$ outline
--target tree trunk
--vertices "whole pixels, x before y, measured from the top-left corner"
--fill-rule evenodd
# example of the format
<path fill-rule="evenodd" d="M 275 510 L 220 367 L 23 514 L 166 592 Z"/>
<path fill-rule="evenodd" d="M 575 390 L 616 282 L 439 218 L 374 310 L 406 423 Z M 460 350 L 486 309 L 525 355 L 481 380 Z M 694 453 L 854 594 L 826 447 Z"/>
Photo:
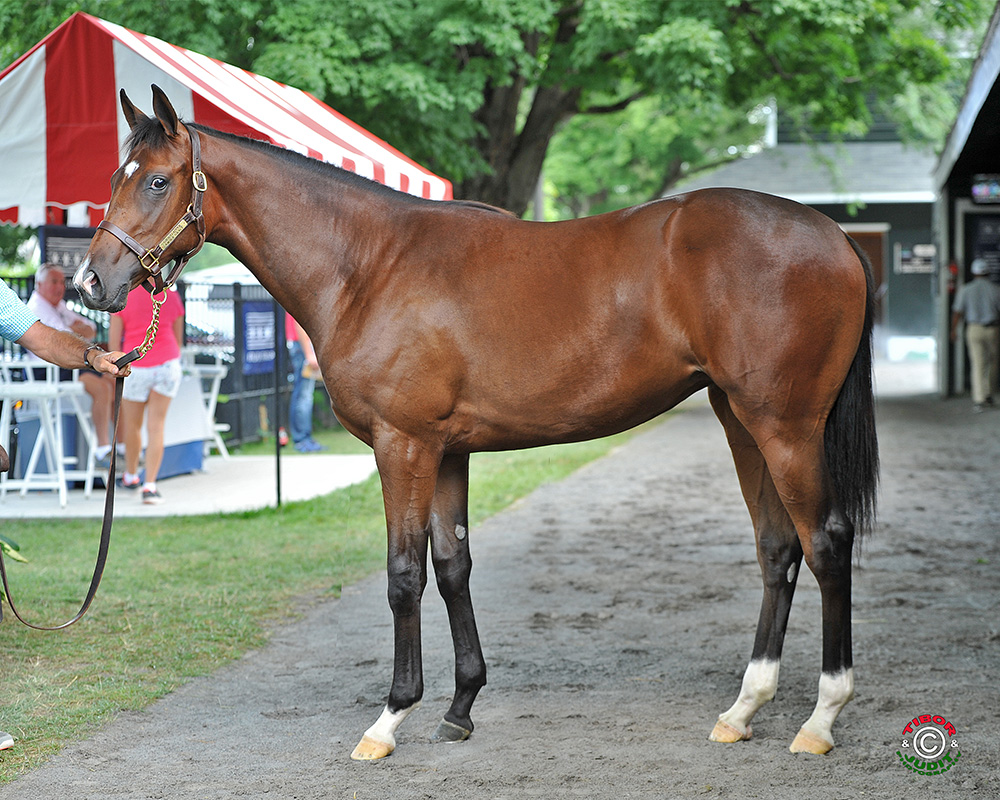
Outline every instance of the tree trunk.
<path fill-rule="evenodd" d="M 456 198 L 477 200 L 504 208 L 520 216 L 525 212 L 538 182 L 549 143 L 559 123 L 577 111 L 581 90 L 574 88 L 568 90 L 557 86 L 541 88 L 536 91 L 531 108 L 520 133 L 514 134 L 517 105 L 524 88 L 524 81 L 517 78 L 512 86 L 487 89 L 487 99 L 478 120 L 487 130 L 476 146 L 491 168 L 491 173 L 474 177 L 454 185 Z"/>
<path fill-rule="evenodd" d="M 490 168 L 489 174 L 474 177 L 454 185 L 455 197 L 481 201 L 506 209 L 519 216 L 524 215 L 538 182 L 549 143 L 559 123 L 578 111 L 581 89 L 562 86 L 557 78 L 550 83 L 543 79 L 541 88 L 536 89 L 528 115 L 520 132 L 516 130 L 519 102 L 528 82 L 522 75 L 514 75 L 511 85 L 499 88 L 489 84 L 485 91 L 485 102 L 476 119 L 486 131 L 477 143 L 477 148 Z M 581 1 L 571 1 L 557 13 L 558 26 L 552 37 L 553 46 L 567 46 L 572 40 L 580 23 Z M 525 51 L 535 55 L 543 35 L 538 31 L 524 35 Z"/>

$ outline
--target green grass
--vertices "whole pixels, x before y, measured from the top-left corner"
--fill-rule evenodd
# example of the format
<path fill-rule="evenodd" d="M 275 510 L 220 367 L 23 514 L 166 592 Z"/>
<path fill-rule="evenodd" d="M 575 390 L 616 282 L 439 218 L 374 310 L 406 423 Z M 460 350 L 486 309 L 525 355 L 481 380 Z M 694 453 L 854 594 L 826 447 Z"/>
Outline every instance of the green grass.
<path fill-rule="evenodd" d="M 311 501 L 242 514 L 115 521 L 108 567 L 96 600 L 85 620 L 62 632 L 34 632 L 7 618 L 0 631 L 0 727 L 16 737 L 16 748 L 0 753 L 0 784 L 8 782 L 43 762 L 67 743 L 83 738 L 123 710 L 140 709 L 197 675 L 204 675 L 266 642 L 270 631 L 292 616 L 308 599 L 338 596 L 341 588 L 385 566 L 384 516 L 377 475 L 364 482 Z M 30 564 L 7 562 L 16 604 L 29 621 L 49 625 L 71 617 L 87 590 L 99 533 L 97 520 L 5 522 L 3 532 L 18 542 Z M 473 526 L 543 483 L 557 481 L 629 437 L 628 433 L 602 440 L 522 451 L 473 455 L 471 467 L 470 515 Z M 342 431 L 319 432 L 318 437 L 335 452 L 366 450 Z M 273 441 L 261 445 L 261 452 L 273 451 Z"/>

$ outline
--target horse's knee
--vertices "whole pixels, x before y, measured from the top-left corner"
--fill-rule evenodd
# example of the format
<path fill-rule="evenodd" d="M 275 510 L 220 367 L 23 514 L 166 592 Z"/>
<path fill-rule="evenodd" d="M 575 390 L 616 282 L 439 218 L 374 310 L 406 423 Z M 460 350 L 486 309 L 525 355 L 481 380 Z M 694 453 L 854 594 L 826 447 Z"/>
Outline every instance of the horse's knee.
<path fill-rule="evenodd" d="M 446 599 L 459 596 L 467 592 L 471 573 L 472 563 L 469 553 L 465 550 L 456 552 L 449 557 L 434 560 L 434 569 L 436 582 L 440 593 Z"/>
<path fill-rule="evenodd" d="M 388 586 L 388 599 L 389 605 L 394 614 L 405 616 L 413 614 L 418 610 L 421 597 L 426 584 L 426 569 L 416 560 L 406 555 L 400 555 L 389 559 L 387 566 Z"/>
<path fill-rule="evenodd" d="M 798 568 L 802 553 L 801 547 L 796 538 L 788 538 L 766 537 L 762 536 L 759 540 L 757 549 L 758 561 L 765 586 L 771 589 L 778 589 L 790 585 L 794 585 L 797 579 Z"/>
<path fill-rule="evenodd" d="M 436 582 L 441 595 L 447 601 L 467 594 L 472 565 L 472 561 L 468 543 L 468 525 L 467 520 L 445 523 L 435 513 L 432 517 L 432 544 L 431 553 Z"/>

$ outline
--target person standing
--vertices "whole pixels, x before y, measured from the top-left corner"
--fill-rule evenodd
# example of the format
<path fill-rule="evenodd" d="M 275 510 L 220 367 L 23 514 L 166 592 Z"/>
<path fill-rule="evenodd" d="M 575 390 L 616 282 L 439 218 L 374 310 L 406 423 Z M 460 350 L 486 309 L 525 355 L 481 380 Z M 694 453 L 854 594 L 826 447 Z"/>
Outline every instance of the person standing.
<path fill-rule="evenodd" d="M 293 387 L 289 407 L 289 425 L 294 448 L 300 452 L 316 452 L 326 449 L 312 437 L 312 421 L 316 378 L 321 374 L 317 357 L 310 339 L 305 331 L 293 317 L 286 312 L 286 340 L 289 352 L 293 374 Z"/>
<path fill-rule="evenodd" d="M 179 293 L 168 289 L 159 316 L 158 333 L 151 347 L 141 359 L 133 364 L 131 374 L 124 384 L 121 417 L 121 430 L 125 443 L 125 471 L 119 485 L 132 490 L 141 486 L 142 502 L 146 504 L 164 503 L 156 484 L 164 453 L 165 420 L 172 399 L 177 395 L 181 381 L 180 349 L 184 332 L 184 309 Z M 152 317 L 153 307 L 150 293 L 140 285 L 129 293 L 125 308 L 111 316 L 109 331 L 109 345 L 128 351 L 142 344 Z M 144 481 L 140 482 L 139 463 L 142 446 L 142 428 L 145 419 L 147 438 Z"/>
<path fill-rule="evenodd" d="M 70 331 L 92 341 L 97 334 L 97 327 L 93 322 L 69 309 L 64 299 L 65 289 L 65 275 L 59 267 L 46 262 L 37 269 L 34 290 L 27 302 L 27 306 L 41 322 L 58 330 Z M 85 368 L 79 372 L 79 379 L 92 401 L 91 415 L 93 420 L 98 445 L 94 453 L 98 461 L 106 459 L 110 452 L 111 420 L 114 396 L 114 378 Z M 68 380 L 72 377 L 68 373 L 60 376 L 62 380 Z"/>
<path fill-rule="evenodd" d="M 989 279 L 989 268 L 985 259 L 975 258 L 971 265 L 972 281 L 962 286 L 956 294 L 952 308 L 951 341 L 956 341 L 959 323 L 964 320 L 966 342 L 970 361 L 973 410 L 978 413 L 993 405 L 993 395 L 998 390 L 998 370 L 1000 359 L 1000 287 Z"/>
<path fill-rule="evenodd" d="M 127 366 L 120 370 L 114 363 L 125 354 L 119 351 L 106 352 L 100 346 L 92 344 L 73 332 L 57 329 L 43 323 L 17 296 L 4 281 L 0 280 L 0 337 L 15 342 L 45 360 L 67 369 L 86 368 L 111 376 L 128 375 L 131 368 Z M 14 746 L 14 738 L 9 734 L 0 730 L 0 751 Z M 7 466 L 7 454 L 0 447 L 0 465 Z"/>

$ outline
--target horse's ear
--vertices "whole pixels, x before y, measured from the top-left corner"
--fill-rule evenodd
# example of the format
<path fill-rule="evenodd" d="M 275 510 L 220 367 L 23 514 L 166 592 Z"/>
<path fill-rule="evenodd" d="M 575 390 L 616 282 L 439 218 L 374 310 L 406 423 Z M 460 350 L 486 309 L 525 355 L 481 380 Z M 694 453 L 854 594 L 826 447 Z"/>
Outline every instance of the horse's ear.
<path fill-rule="evenodd" d="M 123 113 L 131 131 L 140 123 L 147 119 L 146 115 L 141 111 L 135 107 L 128 97 L 124 89 L 120 89 L 120 101 Z"/>
<path fill-rule="evenodd" d="M 178 117 L 172 105 L 163 90 L 154 84 L 151 86 L 153 94 L 153 110 L 155 115 L 163 126 L 167 134 L 171 137 L 176 136 L 180 125 Z"/>

